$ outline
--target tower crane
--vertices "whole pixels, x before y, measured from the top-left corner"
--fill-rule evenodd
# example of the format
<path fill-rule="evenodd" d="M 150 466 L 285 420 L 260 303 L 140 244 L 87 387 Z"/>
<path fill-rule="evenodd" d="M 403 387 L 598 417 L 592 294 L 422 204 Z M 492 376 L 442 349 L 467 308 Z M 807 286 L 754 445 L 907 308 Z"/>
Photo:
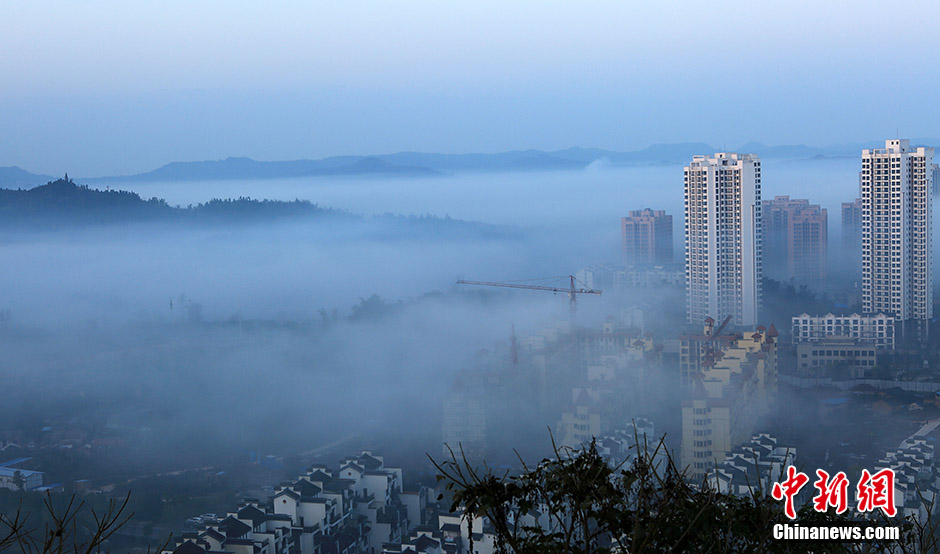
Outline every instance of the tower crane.
<path fill-rule="evenodd" d="M 718 337 L 730 321 L 732 317 L 731 315 L 728 315 L 719 326 L 716 330 L 713 331 L 711 335 L 713 337 Z"/>
<path fill-rule="evenodd" d="M 520 289 L 546 291 L 556 293 L 566 293 L 569 298 L 569 304 L 572 321 L 573 322 L 576 311 L 576 296 L 579 294 L 586 294 L 601 295 L 603 290 L 596 290 L 584 287 L 576 288 L 575 284 L 576 280 L 573 275 L 568 275 L 569 282 L 570 286 L 568 288 L 562 287 L 556 287 L 508 282 L 477 281 L 465 280 L 458 280 L 456 284 L 463 285 L 472 285 Z"/>

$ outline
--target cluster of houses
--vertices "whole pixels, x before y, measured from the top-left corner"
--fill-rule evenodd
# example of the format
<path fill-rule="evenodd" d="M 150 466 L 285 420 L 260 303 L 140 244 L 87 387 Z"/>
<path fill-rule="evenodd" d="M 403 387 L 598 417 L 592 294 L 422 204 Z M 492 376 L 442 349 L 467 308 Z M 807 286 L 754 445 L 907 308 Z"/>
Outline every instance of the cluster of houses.
<path fill-rule="evenodd" d="M 224 516 L 201 518 L 201 529 L 185 533 L 166 554 L 197 554 L 220 553 L 244 554 L 471 554 L 469 547 L 472 533 L 473 554 L 493 554 L 496 550 L 496 534 L 486 517 L 474 517 L 471 521 L 461 513 L 448 512 L 447 506 L 437 502 L 437 492 L 424 486 L 412 493 L 402 489 L 402 469 L 386 466 L 383 457 L 367 450 L 356 456 L 346 457 L 336 469 L 317 464 L 294 481 L 279 484 L 267 500 L 247 498 Z M 640 419 L 628 427 L 597 438 L 596 442 L 599 453 L 614 463 L 629 461 L 645 445 L 665 465 L 665 451 L 657 448 L 658 443 L 652 422 Z M 529 525 L 549 526 L 548 516 L 536 512 L 527 516 Z"/>
<path fill-rule="evenodd" d="M 436 496 L 426 486 L 415 492 L 403 491 L 401 468 L 386 467 L 383 457 L 365 450 L 361 455 L 345 458 L 336 470 L 317 464 L 294 481 L 282 483 L 275 488 L 272 497 L 263 502 L 258 499 L 244 499 L 232 512 L 204 521 L 200 530 L 185 533 L 166 554 L 195 554 L 218 553 L 245 554 L 467 554 L 469 523 L 462 515 L 436 511 Z M 495 537 L 484 518 L 473 521 L 474 553 L 487 554 L 495 551 Z"/>
<path fill-rule="evenodd" d="M 774 484 L 785 479 L 787 466 L 798 466 L 795 448 L 779 445 L 774 437 L 767 434 L 754 435 L 750 441 L 734 449 L 725 460 L 711 471 L 707 478 L 709 485 L 719 492 L 749 497 L 756 492 L 768 495 Z M 894 470 L 894 499 L 898 519 L 915 518 L 923 523 L 929 518 L 928 507 L 932 505 L 940 489 L 940 473 L 934 463 L 934 446 L 926 436 L 916 435 L 904 440 L 896 450 L 888 452 L 869 469 L 873 472 L 888 468 Z M 795 499 L 798 506 L 807 503 L 817 491 L 812 487 L 806 487 Z M 807 471 L 814 480 L 816 476 Z"/>
<path fill-rule="evenodd" d="M 750 496 L 754 492 L 770 493 L 774 483 L 781 481 L 785 475 L 787 466 L 796 466 L 796 448 L 779 445 L 776 438 L 766 433 L 762 433 L 752 436 L 751 440 L 738 446 L 731 451 L 721 464 L 717 465 L 707 476 L 708 482 L 715 491 L 742 496 Z"/>
<path fill-rule="evenodd" d="M 423 486 L 413 493 L 402 490 L 402 469 L 386 466 L 383 457 L 366 450 L 356 456 L 345 458 L 336 469 L 317 464 L 294 481 L 278 484 L 268 500 L 245 499 L 230 513 L 205 520 L 200 530 L 184 534 L 167 554 L 356 554 L 495 554 L 497 544 L 495 531 L 485 517 L 466 518 L 462 513 L 452 513 L 437 501 L 436 491 Z M 778 443 L 777 438 L 762 432 L 734 449 L 706 475 L 709 485 L 720 492 L 750 497 L 756 490 L 768 495 L 774 483 L 784 480 L 787 466 L 797 465 L 796 449 Z M 925 437 L 915 436 L 905 440 L 897 450 L 888 453 L 874 465 L 877 469 L 888 468 L 895 470 L 896 503 L 900 517 L 912 516 L 926 519 L 924 499 L 929 505 L 940 489 L 940 474 L 934 466 L 934 448 Z M 598 452 L 613 463 L 629 462 L 645 444 L 653 454 L 654 463 L 666 464 L 665 452 L 656 448 L 654 425 L 646 420 L 637 420 L 631 425 L 595 439 Z M 552 523 L 536 509 L 524 523 L 549 529 Z M 801 505 L 808 497 L 797 499 Z"/>
<path fill-rule="evenodd" d="M 926 522 L 929 516 L 927 508 L 933 505 L 935 496 L 940 489 L 940 474 L 934 464 L 934 446 L 928 442 L 927 438 L 915 435 L 902 442 L 898 449 L 889 452 L 875 464 L 875 469 L 890 468 L 895 472 L 895 505 L 898 511 L 898 517 L 915 516 L 920 522 Z"/>

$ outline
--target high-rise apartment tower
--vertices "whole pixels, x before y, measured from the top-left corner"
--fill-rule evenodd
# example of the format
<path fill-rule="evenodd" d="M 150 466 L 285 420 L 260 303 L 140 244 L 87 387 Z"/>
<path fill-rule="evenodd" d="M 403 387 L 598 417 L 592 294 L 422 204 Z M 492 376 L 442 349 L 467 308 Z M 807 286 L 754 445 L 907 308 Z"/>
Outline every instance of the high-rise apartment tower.
<path fill-rule="evenodd" d="M 707 316 L 721 322 L 730 314 L 735 325 L 756 325 L 761 299 L 761 166 L 758 157 L 752 154 L 718 153 L 713 156 L 694 156 L 692 162 L 684 168 L 685 252 L 688 322 L 701 325 Z"/>
<path fill-rule="evenodd" d="M 853 202 L 843 202 L 841 205 L 841 212 L 842 248 L 856 253 L 857 254 L 860 248 L 861 240 L 862 198 L 858 198 Z"/>
<path fill-rule="evenodd" d="M 788 196 L 777 196 L 772 200 L 763 200 L 762 205 L 762 259 L 764 275 L 774 278 L 788 281 L 792 280 L 800 284 L 815 284 L 826 278 L 828 263 L 828 223 L 827 210 L 804 199 L 792 199 Z"/>
<path fill-rule="evenodd" d="M 885 149 L 862 150 L 862 307 L 865 314 L 885 313 L 902 322 L 911 321 L 925 322 L 932 318 L 931 197 L 933 149 L 922 147 L 912 148 L 906 139 L 886 140 Z"/>
<path fill-rule="evenodd" d="M 673 217 L 660 210 L 643 209 L 631 211 L 628 217 L 622 218 L 621 223 L 623 256 L 626 264 L 670 264 L 673 260 Z"/>

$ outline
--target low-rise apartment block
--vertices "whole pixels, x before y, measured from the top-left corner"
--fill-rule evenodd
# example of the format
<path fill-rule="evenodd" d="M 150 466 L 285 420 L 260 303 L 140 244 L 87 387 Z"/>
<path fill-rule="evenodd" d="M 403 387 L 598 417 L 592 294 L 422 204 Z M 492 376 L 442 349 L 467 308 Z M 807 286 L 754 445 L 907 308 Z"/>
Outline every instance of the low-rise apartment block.
<path fill-rule="evenodd" d="M 835 315 L 831 313 L 820 316 L 814 316 L 804 313 L 792 318 L 792 339 L 794 344 L 818 342 L 833 338 L 852 339 L 861 344 L 870 345 L 883 350 L 893 350 L 895 346 L 895 319 L 887 314 L 861 315 L 854 313 L 850 315 Z"/>
<path fill-rule="evenodd" d="M 832 377 L 838 380 L 864 378 L 871 368 L 877 364 L 878 350 L 875 346 L 851 339 L 837 338 L 829 338 L 814 342 L 806 342 L 798 343 L 796 348 L 797 362 L 797 373 L 802 376 L 821 377 Z"/>

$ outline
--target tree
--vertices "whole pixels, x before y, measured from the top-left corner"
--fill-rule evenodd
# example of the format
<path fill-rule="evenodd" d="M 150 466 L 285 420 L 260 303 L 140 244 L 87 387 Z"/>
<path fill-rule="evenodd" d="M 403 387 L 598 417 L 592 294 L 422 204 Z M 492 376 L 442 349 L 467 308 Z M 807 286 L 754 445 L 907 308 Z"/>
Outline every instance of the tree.
<path fill-rule="evenodd" d="M 13 483 L 18 491 L 24 491 L 25 487 L 26 481 L 21 471 L 17 470 L 13 474 Z"/>
<path fill-rule="evenodd" d="M 360 298 L 358 303 L 351 308 L 352 313 L 349 319 L 353 321 L 378 319 L 390 313 L 394 309 L 395 305 L 387 303 L 382 297 L 377 294 L 373 294 L 368 298 Z"/>
<path fill-rule="evenodd" d="M 41 530 L 32 525 L 30 514 L 24 512 L 21 505 L 13 515 L 0 514 L 0 551 L 15 549 L 24 554 L 89 554 L 105 552 L 108 540 L 133 517 L 134 513 L 126 513 L 130 497 L 130 492 L 121 500 L 110 499 L 103 513 L 99 513 L 73 494 L 66 503 L 56 503 L 49 492 L 43 502 L 45 521 Z M 165 549 L 171 541 L 169 537 L 161 546 L 147 551 L 159 552 Z"/>
<path fill-rule="evenodd" d="M 749 497 L 720 493 L 704 482 L 694 486 L 676 466 L 661 440 L 654 450 L 638 444 L 633 462 L 613 465 L 599 453 L 594 441 L 584 450 L 554 447 L 555 457 L 530 468 L 520 459 L 523 470 L 518 475 L 496 474 L 485 465 L 480 469 L 469 463 L 461 450 L 460 456 L 451 451 L 450 461 L 433 462 L 452 500 L 451 511 L 463 510 L 464 518 L 485 517 L 492 526 L 499 554 L 556 554 L 684 552 L 726 552 L 737 553 L 788 552 L 933 552 L 937 548 L 936 518 L 928 517 L 928 523 L 920 524 L 915 520 L 889 520 L 881 523 L 902 526 L 902 541 L 891 543 L 805 543 L 773 539 L 774 524 L 789 523 L 779 502 L 755 488 Z M 798 523 L 810 521 L 815 525 L 846 524 L 853 520 L 832 512 L 816 513 L 808 503 L 798 513 Z"/>
<path fill-rule="evenodd" d="M 332 311 L 328 311 L 328 310 L 324 308 L 319 308 L 319 314 L 321 318 L 323 327 L 327 327 L 339 320 L 338 311 L 335 307 Z"/>

